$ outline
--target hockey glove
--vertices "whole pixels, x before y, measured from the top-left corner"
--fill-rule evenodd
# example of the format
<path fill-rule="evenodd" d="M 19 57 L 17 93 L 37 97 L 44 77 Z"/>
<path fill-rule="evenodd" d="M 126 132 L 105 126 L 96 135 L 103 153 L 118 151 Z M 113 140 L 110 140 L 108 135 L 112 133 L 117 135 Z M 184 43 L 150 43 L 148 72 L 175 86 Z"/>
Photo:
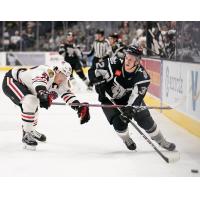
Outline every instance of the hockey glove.
<path fill-rule="evenodd" d="M 121 116 L 120 116 L 123 121 L 130 122 L 128 121 L 132 119 L 133 118 L 134 118 L 136 112 L 137 112 L 135 108 L 131 106 L 126 106 L 124 107 L 121 108 L 122 113 Z"/>
<path fill-rule="evenodd" d="M 45 108 L 48 109 L 51 105 L 53 98 L 52 98 L 50 93 L 49 95 L 49 92 L 45 90 L 42 90 L 38 91 L 37 97 L 39 98 L 40 102 L 40 106 L 41 108 Z"/>
<path fill-rule="evenodd" d="M 98 101 L 99 101 L 104 104 L 104 103 L 108 101 L 108 98 L 106 96 L 106 84 L 104 83 L 98 85 L 97 86 L 96 84 L 95 89 L 98 94 Z"/>
<path fill-rule="evenodd" d="M 89 107 L 87 106 L 79 106 L 78 109 L 78 116 L 80 119 L 80 124 L 83 124 L 89 121 L 90 119 Z M 84 102 L 83 104 L 88 104 Z"/>
<path fill-rule="evenodd" d="M 106 70 L 100 69 L 96 69 L 95 72 L 96 77 L 103 77 L 104 80 L 106 80 L 110 78 L 109 72 Z"/>

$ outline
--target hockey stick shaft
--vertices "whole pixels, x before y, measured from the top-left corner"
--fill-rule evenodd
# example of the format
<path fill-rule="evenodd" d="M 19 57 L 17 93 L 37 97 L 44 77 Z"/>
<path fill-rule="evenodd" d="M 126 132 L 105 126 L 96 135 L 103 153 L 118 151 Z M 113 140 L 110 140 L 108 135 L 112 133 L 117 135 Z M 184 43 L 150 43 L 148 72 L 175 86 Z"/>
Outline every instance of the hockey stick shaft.
<path fill-rule="evenodd" d="M 70 106 L 81 106 L 94 107 L 109 108 L 121 108 L 127 106 L 129 105 L 120 105 L 114 104 L 116 105 L 102 104 L 95 104 L 79 103 L 69 103 Z M 140 109 L 139 108 L 156 109 L 164 109 L 166 110 L 173 109 L 172 107 L 168 106 L 161 107 L 159 106 L 133 106 L 131 107 L 138 109 L 136 108 Z M 53 102 L 52 105 L 67 105 L 66 103 L 58 102 Z"/>

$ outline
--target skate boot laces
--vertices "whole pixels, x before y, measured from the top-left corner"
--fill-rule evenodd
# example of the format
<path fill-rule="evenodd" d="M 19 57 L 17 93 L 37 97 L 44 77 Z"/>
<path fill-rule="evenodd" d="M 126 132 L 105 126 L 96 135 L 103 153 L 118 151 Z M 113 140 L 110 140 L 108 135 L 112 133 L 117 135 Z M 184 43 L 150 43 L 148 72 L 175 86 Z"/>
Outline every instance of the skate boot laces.
<path fill-rule="evenodd" d="M 23 137 L 22 142 L 26 143 L 28 145 L 37 145 L 37 143 L 33 136 L 31 132 L 26 132 Z"/>
<path fill-rule="evenodd" d="M 32 135 L 37 138 L 41 138 L 42 134 L 35 130 L 32 132 Z"/>

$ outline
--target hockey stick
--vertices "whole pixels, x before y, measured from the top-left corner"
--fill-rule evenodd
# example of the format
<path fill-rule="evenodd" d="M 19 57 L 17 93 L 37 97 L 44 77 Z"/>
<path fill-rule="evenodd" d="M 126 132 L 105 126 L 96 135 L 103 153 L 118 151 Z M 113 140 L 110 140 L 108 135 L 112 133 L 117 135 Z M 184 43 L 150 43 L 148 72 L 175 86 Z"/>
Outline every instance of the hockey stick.
<path fill-rule="evenodd" d="M 162 106 L 164 107 L 158 106 L 139 106 L 125 105 L 121 105 L 113 104 L 115 105 L 103 104 L 95 104 L 79 103 L 69 103 L 69 106 L 82 106 L 93 107 L 108 108 L 121 108 L 127 106 L 132 106 L 133 108 L 140 109 L 140 108 L 143 109 L 155 109 L 168 110 L 173 109 L 172 107 L 168 106 Z M 53 102 L 52 105 L 67 105 L 66 103 L 58 102 Z"/>
<path fill-rule="evenodd" d="M 171 157 L 168 157 L 163 154 L 154 144 L 147 136 L 143 133 L 133 121 L 127 118 L 128 120 L 131 124 L 142 136 L 153 148 L 167 163 L 171 163 L 175 162 L 180 159 L 179 156 L 175 158 Z M 118 108 L 118 109 L 123 116 L 123 113 L 119 107 Z M 110 100 L 114 105 L 115 103 L 111 98 Z M 123 117 L 125 117 L 124 115 Z"/>

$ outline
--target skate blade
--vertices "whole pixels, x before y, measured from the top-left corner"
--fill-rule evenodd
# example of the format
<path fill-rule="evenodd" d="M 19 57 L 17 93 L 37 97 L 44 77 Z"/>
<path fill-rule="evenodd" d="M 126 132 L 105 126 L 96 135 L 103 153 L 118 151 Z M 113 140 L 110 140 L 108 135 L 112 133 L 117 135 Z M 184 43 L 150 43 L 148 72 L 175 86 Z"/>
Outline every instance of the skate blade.
<path fill-rule="evenodd" d="M 34 151 L 36 151 L 36 145 L 34 146 L 29 145 L 25 144 L 24 144 L 23 148 L 27 150 Z"/>
<path fill-rule="evenodd" d="M 86 91 L 89 92 L 93 92 L 93 88 L 86 88 Z"/>
<path fill-rule="evenodd" d="M 39 140 L 35 138 L 36 141 L 40 143 L 47 143 L 47 140 L 43 141 Z"/>
<path fill-rule="evenodd" d="M 43 143 L 47 143 L 47 141 L 41 141 L 37 140 L 38 142 Z"/>

